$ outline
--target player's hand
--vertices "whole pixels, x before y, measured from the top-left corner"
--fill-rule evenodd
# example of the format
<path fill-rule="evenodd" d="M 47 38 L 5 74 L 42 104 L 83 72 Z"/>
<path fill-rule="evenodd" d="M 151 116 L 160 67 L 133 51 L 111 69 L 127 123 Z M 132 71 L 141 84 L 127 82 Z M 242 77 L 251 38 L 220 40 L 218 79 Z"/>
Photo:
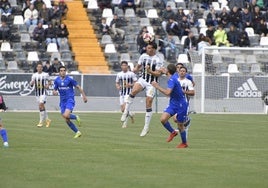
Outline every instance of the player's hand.
<path fill-rule="evenodd" d="M 58 95 L 58 92 L 55 90 L 53 90 L 53 95 Z"/>
<path fill-rule="evenodd" d="M 151 85 L 156 88 L 160 85 L 156 82 L 154 81 L 150 83 L 152 84 Z"/>
<path fill-rule="evenodd" d="M 85 103 L 87 103 L 87 97 L 83 97 L 84 104 Z"/>

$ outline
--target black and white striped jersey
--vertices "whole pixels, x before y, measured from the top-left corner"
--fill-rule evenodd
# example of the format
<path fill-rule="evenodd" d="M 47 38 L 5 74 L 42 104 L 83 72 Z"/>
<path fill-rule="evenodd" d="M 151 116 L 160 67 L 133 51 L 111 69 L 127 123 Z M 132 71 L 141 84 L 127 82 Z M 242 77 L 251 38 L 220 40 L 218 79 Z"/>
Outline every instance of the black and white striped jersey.
<path fill-rule="evenodd" d="M 116 77 L 116 83 L 118 83 L 119 84 L 121 88 L 119 92 L 120 95 L 129 95 L 131 91 L 132 87 L 130 88 L 125 86 L 128 84 L 133 84 L 136 80 L 137 82 L 137 79 L 136 74 L 130 71 L 124 72 L 122 71 L 118 73 Z"/>

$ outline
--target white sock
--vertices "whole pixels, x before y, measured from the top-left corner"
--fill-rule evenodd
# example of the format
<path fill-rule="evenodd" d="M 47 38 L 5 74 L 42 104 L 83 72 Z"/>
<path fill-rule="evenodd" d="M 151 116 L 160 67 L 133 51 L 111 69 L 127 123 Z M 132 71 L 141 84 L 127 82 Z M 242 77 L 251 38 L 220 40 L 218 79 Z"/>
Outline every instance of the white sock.
<path fill-rule="evenodd" d="M 149 126 L 153 112 L 151 110 L 150 112 L 146 112 L 145 117 L 145 123 L 144 128 L 149 128 Z"/>
<path fill-rule="evenodd" d="M 124 113 L 128 113 L 131 105 L 133 102 L 134 98 L 128 97 L 127 100 L 125 107 Z"/>
<path fill-rule="evenodd" d="M 44 121 L 45 119 L 44 120 L 45 116 L 45 111 L 40 111 L 40 123 Z"/>

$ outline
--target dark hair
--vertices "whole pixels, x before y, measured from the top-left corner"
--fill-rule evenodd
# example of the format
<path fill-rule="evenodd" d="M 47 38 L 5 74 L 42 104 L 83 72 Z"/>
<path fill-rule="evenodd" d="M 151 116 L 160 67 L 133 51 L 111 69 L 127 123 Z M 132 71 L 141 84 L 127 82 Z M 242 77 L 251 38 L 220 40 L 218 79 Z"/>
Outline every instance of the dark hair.
<path fill-rule="evenodd" d="M 186 73 L 187 72 L 187 68 L 185 66 L 181 66 L 183 67 L 180 67 L 180 69 L 185 69 Z"/>
<path fill-rule="evenodd" d="M 168 64 L 167 68 L 168 74 L 169 72 L 172 76 L 175 72 L 176 74 L 176 66 L 173 64 Z"/>
<path fill-rule="evenodd" d="M 157 44 L 154 42 L 149 42 L 147 45 L 147 46 L 150 45 L 155 49 L 157 49 Z"/>
<path fill-rule="evenodd" d="M 180 65 L 183 66 L 184 66 L 183 63 L 177 63 L 176 66 Z"/>
<path fill-rule="evenodd" d="M 128 65 L 128 62 L 126 61 L 122 61 L 121 64 L 122 66 L 124 64 Z"/>
<path fill-rule="evenodd" d="M 58 70 L 61 70 L 59 69 L 64 68 L 66 71 L 66 67 L 62 65 L 61 65 Z"/>

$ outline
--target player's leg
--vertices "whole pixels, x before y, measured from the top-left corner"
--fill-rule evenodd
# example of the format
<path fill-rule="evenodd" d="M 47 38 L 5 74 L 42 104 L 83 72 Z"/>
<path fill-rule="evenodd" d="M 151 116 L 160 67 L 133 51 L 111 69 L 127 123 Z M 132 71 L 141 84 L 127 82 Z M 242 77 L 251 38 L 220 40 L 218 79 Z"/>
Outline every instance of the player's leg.
<path fill-rule="evenodd" d="M 127 99 L 127 102 L 126 103 L 124 112 L 121 117 L 121 121 L 124 122 L 126 120 L 131 104 L 132 104 L 135 97 L 138 93 L 142 91 L 144 87 L 143 88 L 142 82 L 136 82 L 134 85 L 132 90 L 131 93 Z"/>
<path fill-rule="evenodd" d="M 6 147 L 8 147 L 9 146 L 8 141 L 7 131 L 6 130 L 3 126 L 3 124 L 1 118 L 0 119 L 0 134 L 2 138 L 3 142 L 3 146 Z"/>
<path fill-rule="evenodd" d="M 39 109 L 39 124 L 38 122 L 37 127 L 42 127 L 45 120 L 45 110 L 44 103 L 39 100 L 39 105 L 38 103 Z"/>
<path fill-rule="evenodd" d="M 182 143 L 177 146 L 177 148 L 184 148 L 188 147 L 187 141 L 187 137 L 184 124 L 185 124 L 185 123 L 187 119 L 187 106 L 182 106 L 179 110 L 177 114 L 177 121 L 178 129 L 179 129 L 182 142 Z"/>
<path fill-rule="evenodd" d="M 122 114 L 124 113 L 126 102 L 128 95 L 121 95 L 119 99 L 120 101 L 120 107 Z M 129 118 L 129 113 L 128 113 L 126 118 L 125 121 L 122 122 L 122 128 L 126 128 L 127 127 L 127 123 Z"/>
<path fill-rule="evenodd" d="M 171 118 L 169 117 L 172 117 L 175 112 L 171 109 L 173 108 L 167 107 L 169 108 L 166 108 L 164 112 L 162 114 L 160 120 L 165 129 L 170 132 L 170 134 L 166 141 L 168 142 L 172 141 L 175 136 L 177 136 L 177 134 L 178 134 L 176 130 L 175 131 L 168 120 Z"/>
<path fill-rule="evenodd" d="M 48 114 L 45 107 L 46 101 L 46 95 L 42 95 L 41 97 L 40 95 L 40 103 L 42 104 L 43 112 L 43 120 L 41 121 L 46 122 L 46 127 L 50 127 L 51 121 L 48 117 Z"/>

